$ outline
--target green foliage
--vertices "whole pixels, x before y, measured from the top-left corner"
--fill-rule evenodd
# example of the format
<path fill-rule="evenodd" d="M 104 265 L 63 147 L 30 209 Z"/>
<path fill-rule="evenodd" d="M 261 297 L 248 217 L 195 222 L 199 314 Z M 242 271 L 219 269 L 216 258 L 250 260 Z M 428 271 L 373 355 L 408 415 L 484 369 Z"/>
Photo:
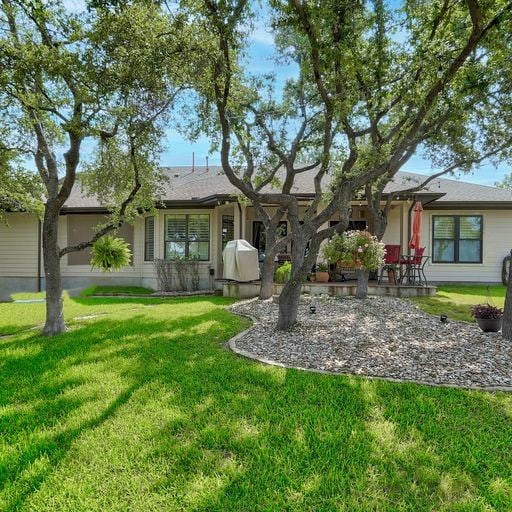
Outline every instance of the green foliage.
<path fill-rule="evenodd" d="M 366 231 L 353 230 L 340 234 L 335 235 L 325 246 L 323 252 L 324 258 L 334 263 L 339 263 L 370 271 L 377 270 L 384 260 L 384 244 L 379 242 L 377 238 Z"/>
<path fill-rule="evenodd" d="M 102 237 L 94 243 L 91 253 L 91 265 L 92 269 L 97 268 L 104 272 L 118 271 L 130 264 L 131 256 L 131 251 L 128 244 L 122 239 L 107 235 Z"/>
<path fill-rule="evenodd" d="M 501 181 L 495 183 L 495 187 L 496 186 L 500 188 L 508 189 L 512 190 L 512 173 L 508 173 Z"/>
<path fill-rule="evenodd" d="M 136 296 L 143 295 L 151 295 L 155 291 L 148 288 L 136 286 L 108 286 L 96 285 L 83 290 L 80 295 L 83 297 L 98 296 L 123 296 L 132 295 Z"/>
<path fill-rule="evenodd" d="M 0 160 L 0 219 L 5 211 L 25 211 L 33 213 L 40 217 L 42 216 L 43 208 L 43 187 L 38 175 L 21 169 L 13 168 L 6 162 L 3 166 Z"/>
<path fill-rule="evenodd" d="M 291 262 L 287 261 L 286 261 L 276 269 L 274 276 L 274 281 L 277 283 L 285 283 L 290 279 L 292 266 Z"/>

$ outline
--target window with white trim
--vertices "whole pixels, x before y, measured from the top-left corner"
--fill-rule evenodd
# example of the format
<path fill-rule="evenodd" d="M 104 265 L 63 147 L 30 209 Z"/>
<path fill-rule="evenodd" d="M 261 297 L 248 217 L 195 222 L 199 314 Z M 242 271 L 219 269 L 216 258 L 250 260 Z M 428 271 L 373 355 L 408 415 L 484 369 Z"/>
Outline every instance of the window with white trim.
<path fill-rule="evenodd" d="M 182 257 L 195 257 L 202 261 L 208 261 L 210 249 L 210 214 L 171 214 L 165 216 L 165 231 L 164 235 L 165 249 L 164 253 L 165 259 L 174 259 Z"/>
<path fill-rule="evenodd" d="M 433 240 L 432 261 L 435 263 L 482 263 L 483 245 L 483 217 L 479 215 L 435 215 L 433 218 Z"/>

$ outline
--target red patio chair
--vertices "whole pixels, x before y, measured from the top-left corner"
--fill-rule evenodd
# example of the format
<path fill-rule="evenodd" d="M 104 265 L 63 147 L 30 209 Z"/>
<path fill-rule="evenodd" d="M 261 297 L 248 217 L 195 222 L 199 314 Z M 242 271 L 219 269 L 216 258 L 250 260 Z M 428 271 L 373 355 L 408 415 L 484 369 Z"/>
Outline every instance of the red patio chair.
<path fill-rule="evenodd" d="M 381 268 L 378 281 L 379 285 L 381 282 L 383 277 L 383 273 L 386 266 L 387 265 L 393 264 L 398 266 L 400 263 L 400 254 L 401 246 L 393 244 L 386 244 L 385 247 L 386 254 L 385 255 L 384 264 Z"/>

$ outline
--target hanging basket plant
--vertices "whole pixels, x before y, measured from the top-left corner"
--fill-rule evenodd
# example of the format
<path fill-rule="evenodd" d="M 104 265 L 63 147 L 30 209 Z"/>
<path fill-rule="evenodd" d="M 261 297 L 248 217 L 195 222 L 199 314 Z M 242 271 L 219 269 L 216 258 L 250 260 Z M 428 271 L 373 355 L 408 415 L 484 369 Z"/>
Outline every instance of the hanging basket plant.
<path fill-rule="evenodd" d="M 94 243 L 92 250 L 91 265 L 93 269 L 97 268 L 104 272 L 108 272 L 117 271 L 125 267 L 130 265 L 131 251 L 128 244 L 122 239 L 107 235 L 101 238 Z"/>

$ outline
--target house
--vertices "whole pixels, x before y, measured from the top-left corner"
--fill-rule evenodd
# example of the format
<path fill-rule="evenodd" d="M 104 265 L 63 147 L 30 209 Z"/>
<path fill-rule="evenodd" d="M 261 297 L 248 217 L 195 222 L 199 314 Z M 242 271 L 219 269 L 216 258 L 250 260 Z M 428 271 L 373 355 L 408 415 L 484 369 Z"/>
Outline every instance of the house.
<path fill-rule="evenodd" d="M 157 214 L 138 218 L 133 225 L 125 225 L 117 233 L 132 246 L 132 264 L 119 272 L 108 274 L 90 269 L 90 250 L 65 255 L 61 261 L 64 288 L 82 288 L 94 284 L 139 285 L 157 288 L 153 262 L 154 258 L 170 258 L 174 255 L 198 255 L 200 260 L 200 287 L 213 288 L 222 277 L 222 249 L 227 241 L 237 238 L 246 239 L 260 250 L 264 250 L 264 232 L 262 223 L 258 221 L 253 207 L 238 199 L 239 193 L 229 182 L 219 167 L 203 168 L 168 168 L 170 181 Z M 512 249 L 512 191 L 447 179 L 436 179 L 413 197 L 400 195 L 400 191 L 415 186 L 426 178 L 422 175 L 400 172 L 384 191 L 394 197 L 383 242 L 401 245 L 403 254 L 407 252 L 411 229 L 412 206 L 420 200 L 424 207 L 421 242 L 430 258 L 424 271 L 431 282 L 466 282 L 498 283 L 501 279 L 502 260 Z M 4 291 L 32 291 L 45 287 L 41 252 L 41 227 L 37 217 L 26 213 L 7 213 L 7 222 L 0 223 L 0 288 Z M 93 197 L 84 196 L 77 185 L 61 212 L 59 231 L 61 247 L 90 238 L 95 226 L 102 221 L 106 212 Z M 305 209 L 313 194 L 311 176 L 305 173 L 300 176 L 294 191 Z M 351 227 L 360 229 L 366 226 L 367 213 L 365 200 L 352 203 Z M 283 233 L 289 228 L 288 222 L 282 221 Z M 338 218 L 334 217 L 329 222 L 336 222 Z"/>

